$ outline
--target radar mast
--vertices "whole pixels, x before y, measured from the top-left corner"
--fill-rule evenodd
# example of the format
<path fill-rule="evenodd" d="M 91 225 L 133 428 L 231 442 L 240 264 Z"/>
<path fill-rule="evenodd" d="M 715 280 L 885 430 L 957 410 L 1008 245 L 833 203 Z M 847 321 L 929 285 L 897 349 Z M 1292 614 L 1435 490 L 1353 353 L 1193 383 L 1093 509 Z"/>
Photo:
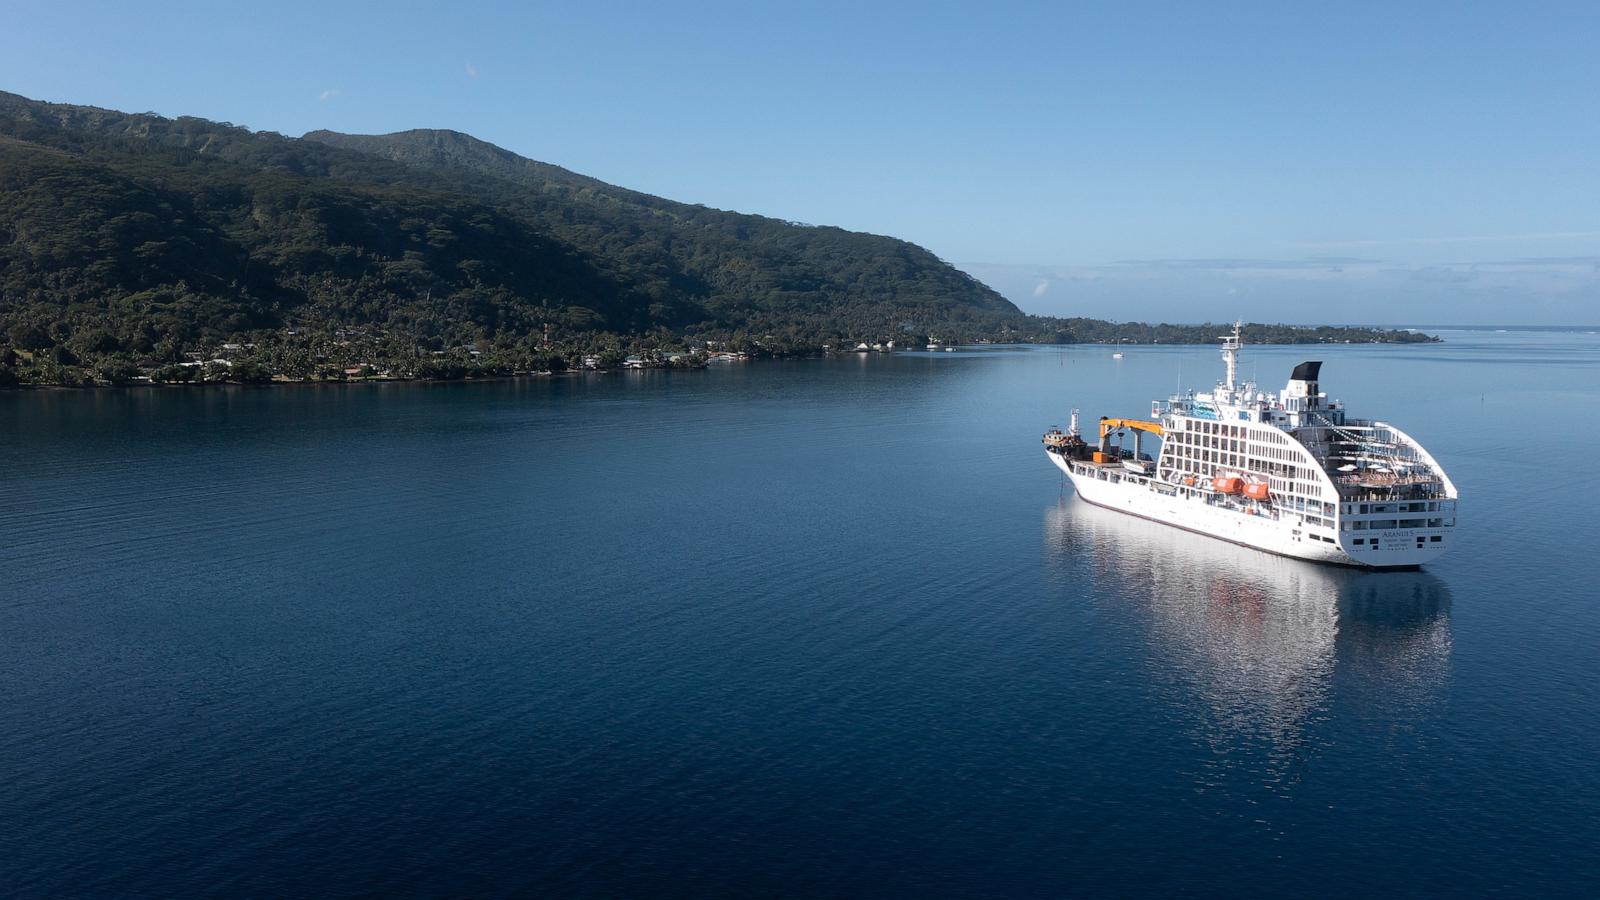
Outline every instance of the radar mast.
<path fill-rule="evenodd" d="M 1224 342 L 1221 352 L 1226 366 L 1226 379 L 1224 387 L 1231 394 L 1237 390 L 1236 378 L 1237 370 L 1238 352 L 1242 344 L 1242 320 L 1235 320 L 1233 334 L 1222 338 Z"/>

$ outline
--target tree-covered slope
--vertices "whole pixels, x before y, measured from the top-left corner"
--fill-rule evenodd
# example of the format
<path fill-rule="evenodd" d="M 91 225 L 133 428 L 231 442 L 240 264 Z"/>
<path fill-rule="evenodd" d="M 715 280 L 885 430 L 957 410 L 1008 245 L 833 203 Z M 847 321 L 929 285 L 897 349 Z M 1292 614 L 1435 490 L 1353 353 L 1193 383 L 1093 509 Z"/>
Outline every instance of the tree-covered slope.
<path fill-rule="evenodd" d="M 645 327 L 649 299 L 584 253 L 492 204 L 411 180 L 409 172 L 357 154 L 194 120 L 169 120 L 2 99 L 0 103 L 0 336 L 21 328 L 70 344 L 84 332 L 114 334 L 120 343 L 172 352 L 193 342 L 297 322 L 377 324 L 431 334 L 450 329 L 474 333 L 531 332 L 547 320 L 576 329 Z"/>
<path fill-rule="evenodd" d="M 512 207 L 555 235 L 615 261 L 624 270 L 637 273 L 676 272 L 696 302 L 721 319 L 739 321 L 819 313 L 848 315 L 851 307 L 873 306 L 888 319 L 908 318 L 923 326 L 984 313 L 1015 317 L 1019 310 L 997 293 L 915 245 L 888 237 L 795 223 L 681 203 L 622 188 L 521 156 L 456 131 L 414 130 L 386 135 L 350 135 L 320 130 L 306 135 L 307 140 L 364 152 L 434 173 L 480 176 L 464 188 L 497 203 Z"/>
<path fill-rule="evenodd" d="M 304 141 L 193 118 L 174 119 L 36 101 L 0 93 L 0 214 L 0 329 L 41 326 L 66 341 L 80 328 L 157 334 L 178 341 L 300 320 L 403 327 L 428 334 L 468 327 L 481 334 L 526 334 L 546 324 L 576 332 L 790 327 L 843 318 L 870 328 L 1021 316 L 1011 304 L 922 249 L 898 240 L 709 210 L 649 197 L 516 157 L 463 135 L 416 132 L 458 150 L 433 162 L 381 150 L 367 139 L 325 135 Z"/>

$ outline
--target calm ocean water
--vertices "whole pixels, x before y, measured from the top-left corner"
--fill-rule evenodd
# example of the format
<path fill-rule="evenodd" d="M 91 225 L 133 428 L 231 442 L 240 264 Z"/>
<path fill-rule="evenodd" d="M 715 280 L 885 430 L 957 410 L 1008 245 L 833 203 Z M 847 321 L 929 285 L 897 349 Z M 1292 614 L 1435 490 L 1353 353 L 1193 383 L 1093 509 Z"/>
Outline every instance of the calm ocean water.
<path fill-rule="evenodd" d="M 1150 399 L 1220 375 L 1214 348 L 1129 348 L 1119 363 L 1102 347 L 999 349 L 478 384 L 0 394 L 0 891 L 9 896 L 577 895 L 581 896 L 1594 895 L 1600 862 L 1600 602 L 1592 559 L 1600 539 L 1600 337 L 1587 333 L 1446 332 L 1447 344 L 1415 347 L 1247 348 L 1241 369 L 1275 390 L 1298 360 L 1324 358 L 1323 385 L 1357 414 L 1390 418 L 1430 447 L 1463 491 L 1457 549 L 1425 572 L 1382 574 L 1310 567 L 1076 504 L 1039 447 L 1039 433 L 1079 405 L 1086 416 L 1147 413 Z"/>

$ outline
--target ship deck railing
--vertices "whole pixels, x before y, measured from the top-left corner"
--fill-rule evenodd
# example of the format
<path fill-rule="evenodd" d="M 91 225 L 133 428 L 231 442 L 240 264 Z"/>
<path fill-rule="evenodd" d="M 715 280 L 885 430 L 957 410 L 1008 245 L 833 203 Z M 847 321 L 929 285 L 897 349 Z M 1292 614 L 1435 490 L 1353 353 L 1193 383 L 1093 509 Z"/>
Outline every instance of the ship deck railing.
<path fill-rule="evenodd" d="M 1421 499 L 1448 499 L 1448 494 L 1443 485 L 1435 475 L 1429 474 L 1415 475 L 1371 473 L 1360 475 L 1336 475 L 1332 477 L 1341 499 L 1345 501 L 1360 500 Z"/>
<path fill-rule="evenodd" d="M 1438 484 L 1438 477 L 1432 473 L 1423 473 L 1417 474 L 1371 472 L 1367 473 L 1339 473 L 1331 476 L 1336 485 L 1370 488 L 1383 488 L 1399 486 Z"/>

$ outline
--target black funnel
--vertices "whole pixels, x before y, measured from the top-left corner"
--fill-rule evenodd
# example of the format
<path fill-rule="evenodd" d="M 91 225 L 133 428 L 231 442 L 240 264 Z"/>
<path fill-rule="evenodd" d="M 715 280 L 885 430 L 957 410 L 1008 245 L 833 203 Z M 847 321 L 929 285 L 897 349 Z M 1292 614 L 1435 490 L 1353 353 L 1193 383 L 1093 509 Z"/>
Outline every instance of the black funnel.
<path fill-rule="evenodd" d="M 1291 375 L 1291 380 L 1295 380 L 1311 382 L 1317 382 L 1322 361 L 1305 361 L 1295 367 Z"/>

